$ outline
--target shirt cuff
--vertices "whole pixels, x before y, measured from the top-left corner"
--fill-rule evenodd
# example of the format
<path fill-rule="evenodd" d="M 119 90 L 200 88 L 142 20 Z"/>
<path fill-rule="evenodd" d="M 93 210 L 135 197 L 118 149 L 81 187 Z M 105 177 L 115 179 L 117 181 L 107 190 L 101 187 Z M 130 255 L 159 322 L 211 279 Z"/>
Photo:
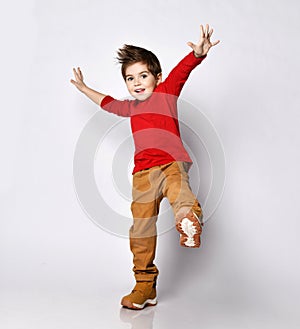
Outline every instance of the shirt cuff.
<path fill-rule="evenodd" d="M 196 60 L 200 60 L 201 61 L 207 57 L 207 54 L 204 55 L 199 57 L 196 57 L 194 51 L 191 52 L 191 53 Z"/>

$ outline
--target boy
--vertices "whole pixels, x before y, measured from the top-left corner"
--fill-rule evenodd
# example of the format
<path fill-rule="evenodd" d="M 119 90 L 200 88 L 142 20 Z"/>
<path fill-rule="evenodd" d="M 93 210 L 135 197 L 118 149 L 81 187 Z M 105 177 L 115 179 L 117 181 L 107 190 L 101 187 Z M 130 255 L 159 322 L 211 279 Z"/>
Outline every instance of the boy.
<path fill-rule="evenodd" d="M 147 305 L 156 305 L 156 285 L 158 270 L 154 263 L 157 236 L 156 225 L 160 202 L 164 197 L 168 198 L 174 212 L 176 227 L 180 234 L 180 244 L 185 247 L 196 248 L 200 247 L 200 235 L 202 231 L 202 210 L 200 204 L 191 190 L 189 183 L 188 171 L 192 161 L 183 146 L 180 136 L 176 101 L 190 73 L 206 56 L 210 48 L 219 43 L 209 41 L 213 31 L 207 24 L 205 28 L 201 25 L 201 36 L 198 44 L 188 43 L 192 50 L 171 72 L 163 83 L 160 64 L 156 56 L 151 52 L 143 48 L 127 45 L 118 50 L 118 60 L 122 65 L 121 70 L 128 90 L 134 100 L 120 101 L 91 89 L 83 81 L 83 76 L 80 68 L 73 70 L 75 80 L 70 80 L 77 88 L 98 105 L 107 111 L 121 116 L 130 117 L 133 136 L 135 147 L 131 211 L 133 215 L 133 224 L 130 230 L 130 248 L 133 254 L 134 272 L 136 281 L 136 285 L 130 294 L 122 298 L 121 305 L 131 309 L 142 309 Z"/>

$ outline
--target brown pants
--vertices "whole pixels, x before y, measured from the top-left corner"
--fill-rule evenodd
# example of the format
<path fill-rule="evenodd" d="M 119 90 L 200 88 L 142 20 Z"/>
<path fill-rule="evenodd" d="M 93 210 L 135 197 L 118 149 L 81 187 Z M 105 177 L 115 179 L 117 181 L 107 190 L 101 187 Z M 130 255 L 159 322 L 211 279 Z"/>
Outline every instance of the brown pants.
<path fill-rule="evenodd" d="M 151 281 L 155 282 L 158 274 L 158 270 L 154 263 L 157 235 L 156 224 L 160 203 L 164 197 L 167 197 L 173 210 L 176 221 L 182 219 L 190 209 L 199 217 L 203 217 L 201 207 L 195 196 L 192 192 L 189 184 L 188 169 L 189 164 L 182 162 L 172 162 L 167 164 L 153 167 L 149 169 L 140 171 L 133 175 L 133 186 L 132 195 L 133 199 L 131 209 L 133 216 L 133 224 L 130 230 L 130 247 L 133 254 L 134 270 L 136 281 Z"/>

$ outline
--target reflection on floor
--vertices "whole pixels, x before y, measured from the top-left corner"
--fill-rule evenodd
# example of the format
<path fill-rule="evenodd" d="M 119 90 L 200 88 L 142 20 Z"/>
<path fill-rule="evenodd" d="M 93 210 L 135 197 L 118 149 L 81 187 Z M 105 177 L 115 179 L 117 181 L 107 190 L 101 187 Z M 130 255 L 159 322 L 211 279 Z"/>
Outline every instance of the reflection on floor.
<path fill-rule="evenodd" d="M 124 308 L 120 308 L 120 319 L 122 322 L 131 324 L 131 329 L 153 329 L 153 323 L 155 311 L 156 306 L 152 307 L 147 307 L 144 309 L 139 311 L 135 311 Z"/>
<path fill-rule="evenodd" d="M 162 291 L 156 306 L 146 308 L 140 311 L 131 310 L 121 307 L 119 303 L 123 292 L 108 290 L 85 293 L 44 291 L 31 289 L 26 291 L 22 290 L 0 294 L 0 327 L 7 329 L 101 329 L 183 329 L 245 329 L 280 329 L 285 328 L 294 329 L 299 328 L 299 317 L 296 304 L 287 305 L 283 308 L 277 308 L 276 303 L 264 302 L 263 298 L 244 300 L 234 298 L 238 295 L 232 290 L 232 298 L 213 295 L 200 295 L 196 288 L 194 291 L 189 290 L 180 296 L 173 296 Z"/>

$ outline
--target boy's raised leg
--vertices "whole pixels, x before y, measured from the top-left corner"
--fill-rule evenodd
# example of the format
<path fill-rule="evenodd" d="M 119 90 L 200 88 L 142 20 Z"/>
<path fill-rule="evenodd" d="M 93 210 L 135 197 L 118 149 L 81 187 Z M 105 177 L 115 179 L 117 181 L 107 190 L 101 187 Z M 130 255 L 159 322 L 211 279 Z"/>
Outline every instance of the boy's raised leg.
<path fill-rule="evenodd" d="M 202 228 L 203 224 L 202 219 L 203 218 L 202 211 L 200 204 L 191 190 L 189 182 L 188 165 L 182 162 L 175 162 L 164 169 L 165 179 L 163 193 L 168 199 L 173 209 L 176 221 L 176 228 L 180 234 L 180 245 L 184 247 L 195 248 L 199 248 L 201 243 L 200 240 L 200 236 L 202 232 Z"/>

